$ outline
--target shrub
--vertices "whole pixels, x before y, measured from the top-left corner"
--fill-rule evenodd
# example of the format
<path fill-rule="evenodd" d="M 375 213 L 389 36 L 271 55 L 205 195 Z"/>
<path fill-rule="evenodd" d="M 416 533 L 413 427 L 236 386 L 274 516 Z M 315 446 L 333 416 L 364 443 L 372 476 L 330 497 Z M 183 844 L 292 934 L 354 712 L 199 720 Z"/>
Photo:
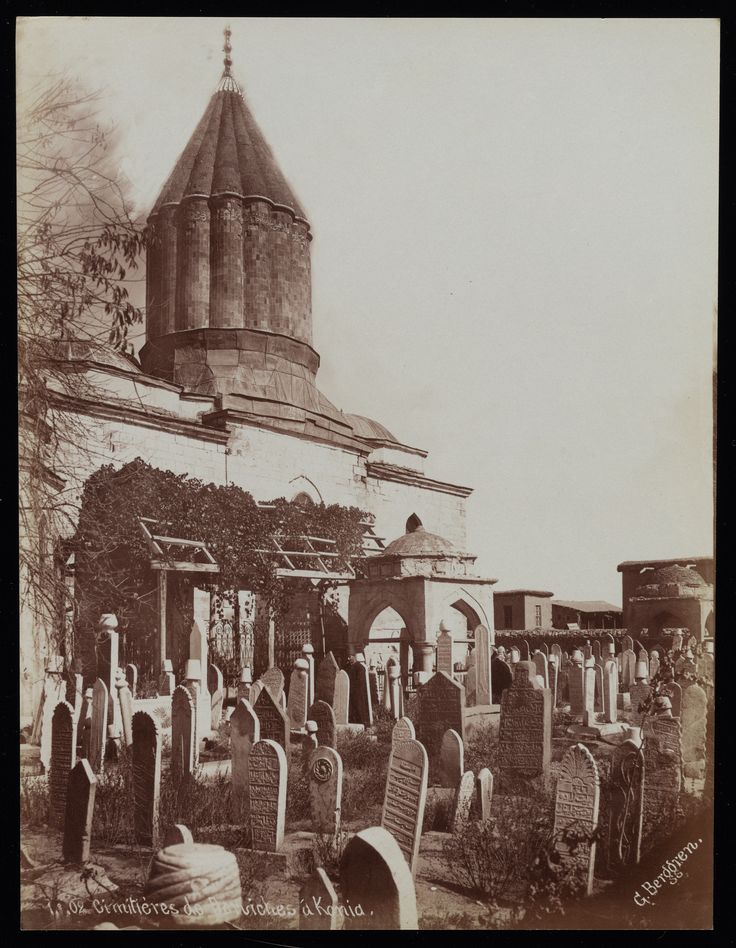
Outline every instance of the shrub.
<path fill-rule="evenodd" d="M 329 877 L 334 881 L 339 880 L 339 864 L 350 836 L 347 832 L 338 831 L 335 835 L 323 833 L 315 835 L 313 847 L 314 866 L 323 868 Z"/>
<path fill-rule="evenodd" d="M 473 728 L 465 742 L 465 770 L 472 770 L 477 775 L 482 768 L 487 767 L 494 773 L 498 744 L 498 735 L 489 724 Z"/>
<path fill-rule="evenodd" d="M 286 805 L 286 823 L 288 827 L 298 822 L 310 819 L 309 780 L 301 765 L 300 755 L 296 754 L 292 748 L 292 763 L 288 771 Z"/>
<path fill-rule="evenodd" d="M 28 827 L 36 827 L 45 826 L 48 822 L 50 799 L 47 779 L 36 776 L 21 777 L 20 810 L 21 824 Z"/>

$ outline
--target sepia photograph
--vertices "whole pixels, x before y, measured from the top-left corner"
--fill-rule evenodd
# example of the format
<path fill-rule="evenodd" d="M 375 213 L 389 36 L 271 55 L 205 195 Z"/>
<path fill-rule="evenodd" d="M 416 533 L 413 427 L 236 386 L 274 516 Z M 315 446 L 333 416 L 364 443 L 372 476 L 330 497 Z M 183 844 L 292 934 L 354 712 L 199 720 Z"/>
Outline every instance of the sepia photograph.
<path fill-rule="evenodd" d="M 15 19 L 20 730 L 20 926 L 23 931 L 280 932 L 279 944 L 298 944 L 303 931 L 712 931 L 715 767 L 715 396 L 717 379 L 720 21 L 716 18 L 455 18 L 24 16 Z"/>

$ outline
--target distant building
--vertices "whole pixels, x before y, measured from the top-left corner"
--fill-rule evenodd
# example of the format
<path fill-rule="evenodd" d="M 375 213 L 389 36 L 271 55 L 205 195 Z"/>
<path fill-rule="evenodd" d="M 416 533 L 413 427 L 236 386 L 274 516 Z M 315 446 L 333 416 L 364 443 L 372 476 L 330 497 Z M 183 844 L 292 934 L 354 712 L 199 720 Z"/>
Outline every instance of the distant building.
<path fill-rule="evenodd" d="M 519 589 L 504 591 L 494 591 L 494 623 L 496 629 L 518 629 L 551 628 L 553 624 L 552 601 L 553 592 L 534 590 Z"/>
<path fill-rule="evenodd" d="M 622 575 L 623 624 L 633 633 L 647 629 L 650 638 L 659 639 L 667 629 L 687 628 L 698 641 L 714 636 L 714 557 L 690 557 L 661 560 L 626 561 L 616 567 Z"/>
<path fill-rule="evenodd" d="M 551 607 L 553 628 L 564 629 L 571 624 L 576 625 L 581 629 L 621 628 L 623 624 L 622 619 L 623 612 L 621 608 L 604 601 L 574 601 L 552 600 Z"/>

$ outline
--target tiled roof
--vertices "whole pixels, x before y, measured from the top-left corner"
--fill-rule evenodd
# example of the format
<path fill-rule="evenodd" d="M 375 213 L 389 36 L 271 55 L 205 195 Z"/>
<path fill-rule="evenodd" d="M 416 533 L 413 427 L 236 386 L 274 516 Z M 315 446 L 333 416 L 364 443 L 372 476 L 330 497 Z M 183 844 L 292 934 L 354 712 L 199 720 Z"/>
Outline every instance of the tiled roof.
<path fill-rule="evenodd" d="M 292 210 L 296 217 L 306 220 L 304 212 L 280 169 L 243 96 L 233 83 L 215 92 L 203 116 L 176 164 L 153 207 L 152 214 L 158 212 L 162 205 L 179 202 L 188 196 L 211 196 L 222 193 L 234 193 L 246 197 L 260 197 Z"/>
<path fill-rule="evenodd" d="M 346 413 L 345 416 L 347 420 L 352 427 L 357 437 L 372 440 L 380 440 L 398 443 L 394 435 L 386 428 L 378 422 L 368 417 L 359 415 Z"/>
<path fill-rule="evenodd" d="M 573 601 L 553 600 L 551 604 L 571 609 L 583 613 L 613 612 L 622 613 L 621 607 L 612 604 L 605 601 Z"/>

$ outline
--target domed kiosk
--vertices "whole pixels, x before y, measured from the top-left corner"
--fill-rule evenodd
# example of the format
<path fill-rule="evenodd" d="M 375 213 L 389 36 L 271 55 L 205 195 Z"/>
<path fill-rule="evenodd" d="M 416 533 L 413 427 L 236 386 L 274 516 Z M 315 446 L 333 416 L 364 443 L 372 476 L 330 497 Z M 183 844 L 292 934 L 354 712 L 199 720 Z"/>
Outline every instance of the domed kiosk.
<path fill-rule="evenodd" d="M 620 564 L 618 568 L 624 578 L 624 618 L 631 635 L 635 635 L 646 629 L 650 638 L 655 640 L 666 634 L 666 630 L 686 629 L 700 642 L 706 637 L 713 635 L 713 609 L 714 595 L 712 558 L 693 558 L 665 561 L 652 561 Z"/>

